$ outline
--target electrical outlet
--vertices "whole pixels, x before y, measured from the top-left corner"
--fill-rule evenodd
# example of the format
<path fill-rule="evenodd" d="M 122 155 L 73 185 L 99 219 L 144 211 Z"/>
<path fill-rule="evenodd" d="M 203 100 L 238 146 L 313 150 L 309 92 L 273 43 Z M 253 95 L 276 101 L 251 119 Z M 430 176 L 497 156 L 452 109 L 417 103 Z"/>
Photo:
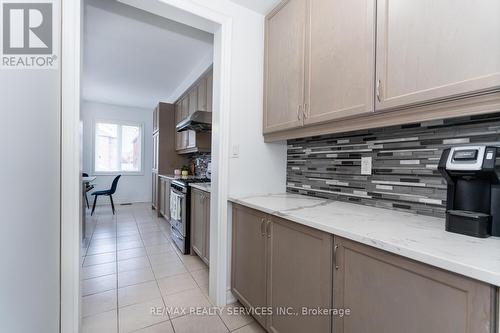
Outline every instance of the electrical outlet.
<path fill-rule="evenodd" d="M 364 175 L 371 175 L 372 173 L 372 157 L 370 156 L 368 157 L 362 157 L 361 160 L 361 174 Z"/>

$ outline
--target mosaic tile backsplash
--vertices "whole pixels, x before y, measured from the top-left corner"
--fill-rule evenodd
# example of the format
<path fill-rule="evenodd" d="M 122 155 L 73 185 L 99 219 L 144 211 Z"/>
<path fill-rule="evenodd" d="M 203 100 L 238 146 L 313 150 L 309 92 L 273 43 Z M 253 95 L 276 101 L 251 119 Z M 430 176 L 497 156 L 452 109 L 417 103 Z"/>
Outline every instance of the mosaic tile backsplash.
<path fill-rule="evenodd" d="M 195 165 L 195 175 L 198 177 L 206 177 L 208 167 L 208 163 L 212 162 L 211 161 L 211 154 L 209 153 L 193 153 L 190 157 L 190 163 L 194 163 Z"/>
<path fill-rule="evenodd" d="M 446 183 L 438 171 L 437 166 L 443 149 L 451 146 L 481 144 L 500 146 L 500 113 L 481 116 L 466 117 L 373 129 L 346 133 L 289 140 L 287 158 L 287 192 L 345 201 L 378 207 L 400 210 L 420 214 L 441 217 L 445 215 L 446 197 Z M 361 175 L 361 161 L 363 157 L 372 157 L 372 175 Z"/>

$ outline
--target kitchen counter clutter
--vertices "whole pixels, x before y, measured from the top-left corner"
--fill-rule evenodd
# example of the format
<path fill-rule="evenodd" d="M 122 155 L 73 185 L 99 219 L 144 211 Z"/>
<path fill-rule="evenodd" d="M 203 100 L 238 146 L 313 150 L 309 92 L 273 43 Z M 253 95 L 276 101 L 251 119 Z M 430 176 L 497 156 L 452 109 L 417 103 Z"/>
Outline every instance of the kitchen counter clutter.
<path fill-rule="evenodd" d="M 199 190 L 210 193 L 211 191 L 211 184 L 209 183 L 192 183 L 189 185 L 193 188 L 199 189 Z"/>
<path fill-rule="evenodd" d="M 474 279 L 500 287 L 500 239 L 496 237 L 482 239 L 446 232 L 443 219 L 384 209 L 365 206 L 294 194 L 284 193 L 282 194 L 267 194 L 236 198 L 230 198 L 231 202 L 326 232 L 350 240 L 364 244 Z"/>

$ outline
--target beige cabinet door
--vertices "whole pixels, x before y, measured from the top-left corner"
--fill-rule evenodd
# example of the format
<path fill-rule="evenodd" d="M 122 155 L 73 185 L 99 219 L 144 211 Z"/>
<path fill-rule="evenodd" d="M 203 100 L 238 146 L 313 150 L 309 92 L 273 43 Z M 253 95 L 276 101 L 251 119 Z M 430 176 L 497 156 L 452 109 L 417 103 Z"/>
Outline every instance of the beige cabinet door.
<path fill-rule="evenodd" d="M 165 186 L 165 190 L 163 194 L 163 206 L 164 212 L 163 216 L 168 220 L 170 219 L 170 180 L 168 179 L 164 179 Z"/>
<path fill-rule="evenodd" d="M 158 209 L 158 177 L 157 173 L 153 172 L 152 175 L 152 204 L 153 208 Z"/>
<path fill-rule="evenodd" d="M 207 100 L 207 77 L 203 77 L 198 84 L 196 88 L 197 96 L 197 109 L 201 111 L 208 111 Z"/>
<path fill-rule="evenodd" d="M 211 223 L 210 214 L 210 206 L 211 202 L 210 193 L 205 193 L 205 214 L 204 212 L 205 218 L 205 243 L 204 260 L 209 266 L 210 252 L 210 227 Z"/>
<path fill-rule="evenodd" d="M 496 0 L 468 1 L 464 0 L 377 0 L 377 55 L 376 76 L 378 87 L 377 91 L 376 110 L 380 110 L 433 101 L 489 90 L 500 86 L 500 1 Z"/>
<path fill-rule="evenodd" d="M 330 309 L 332 305 L 332 253 L 333 235 L 272 216 L 271 229 L 267 232 L 270 240 L 269 254 L 268 306 L 275 310 L 289 308 L 300 315 L 286 314 L 278 314 L 276 310 L 269 318 L 269 332 L 292 333 L 312 332 L 323 333 L 331 333 L 332 317 L 327 315 L 301 315 L 302 308 L 317 309 Z"/>
<path fill-rule="evenodd" d="M 182 105 L 181 101 L 175 104 L 175 122 L 174 126 L 178 124 L 182 119 Z M 175 144 L 176 150 L 181 150 L 182 148 L 182 143 L 183 137 L 182 133 L 177 133 L 176 131 L 175 136 Z"/>
<path fill-rule="evenodd" d="M 335 119 L 372 112 L 374 108 L 375 37 L 375 0 L 310 0 L 309 5 L 307 45 L 307 52 L 305 124 L 321 123 Z"/>
<path fill-rule="evenodd" d="M 193 250 L 200 258 L 204 258 L 205 242 L 205 201 L 203 192 L 192 188 L 191 193 L 191 245 Z"/>
<path fill-rule="evenodd" d="M 494 332 L 494 291 L 492 286 L 367 246 L 351 241 L 335 237 L 336 257 L 334 273 L 334 308 L 349 308 L 351 312 L 350 316 L 335 317 L 334 328 L 335 333 L 357 333 L 361 332 L 408 333 L 487 333 Z"/>
<path fill-rule="evenodd" d="M 159 183 L 160 183 L 159 190 L 160 191 L 159 196 L 159 212 L 161 215 L 165 215 L 165 207 L 164 205 L 165 201 L 166 183 L 164 178 L 160 178 Z"/>
<path fill-rule="evenodd" d="M 212 112 L 213 106 L 213 71 L 210 71 L 207 75 L 206 81 L 207 91 L 207 100 L 206 105 L 207 103 L 207 110 L 205 111 Z"/>
<path fill-rule="evenodd" d="M 263 129 L 264 133 L 269 133 L 302 126 L 301 107 L 304 103 L 304 75 L 306 15 L 306 0 L 289 0 L 283 2 L 266 17 L 265 62 L 264 81 L 264 119 Z"/>
<path fill-rule="evenodd" d="M 182 99 L 181 104 L 181 120 L 184 120 L 189 114 L 189 94 Z M 188 147 L 189 143 L 189 132 L 191 131 L 184 131 L 180 133 L 181 135 L 181 144 L 180 149 L 184 149 Z"/>
<path fill-rule="evenodd" d="M 191 89 L 188 95 L 189 101 L 189 109 L 188 114 L 190 115 L 197 111 L 198 107 L 198 93 L 196 87 L 195 87 Z"/>
<path fill-rule="evenodd" d="M 242 304 L 247 307 L 267 307 L 267 301 L 266 294 L 267 292 L 267 284 L 266 280 L 267 272 L 267 238 L 265 230 L 266 215 L 258 211 L 234 204 L 233 208 L 232 231 L 232 291 Z M 266 327 L 266 317 L 262 312 L 255 314 L 254 318 L 263 326 Z"/>

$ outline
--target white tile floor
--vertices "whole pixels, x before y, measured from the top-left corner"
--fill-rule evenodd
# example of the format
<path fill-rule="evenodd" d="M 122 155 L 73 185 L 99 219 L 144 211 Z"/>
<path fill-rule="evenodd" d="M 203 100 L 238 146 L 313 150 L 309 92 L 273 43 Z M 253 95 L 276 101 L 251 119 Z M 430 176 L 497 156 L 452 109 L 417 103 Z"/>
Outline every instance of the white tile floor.
<path fill-rule="evenodd" d="M 169 225 L 167 221 L 154 216 L 150 204 L 135 204 L 130 206 L 119 206 L 116 215 L 112 216 L 110 207 L 104 206 L 98 207 L 93 217 L 88 219 L 88 242 L 82 250 L 82 325 L 83 333 L 123 333 L 130 332 L 153 333 L 189 333 L 226 332 L 251 333 L 264 331 L 250 316 L 240 315 L 229 315 L 227 310 L 206 315 L 188 313 L 191 307 L 213 307 L 208 297 L 208 268 L 197 256 L 181 255 L 169 237 Z M 157 308 L 159 313 L 153 314 L 151 310 Z"/>

